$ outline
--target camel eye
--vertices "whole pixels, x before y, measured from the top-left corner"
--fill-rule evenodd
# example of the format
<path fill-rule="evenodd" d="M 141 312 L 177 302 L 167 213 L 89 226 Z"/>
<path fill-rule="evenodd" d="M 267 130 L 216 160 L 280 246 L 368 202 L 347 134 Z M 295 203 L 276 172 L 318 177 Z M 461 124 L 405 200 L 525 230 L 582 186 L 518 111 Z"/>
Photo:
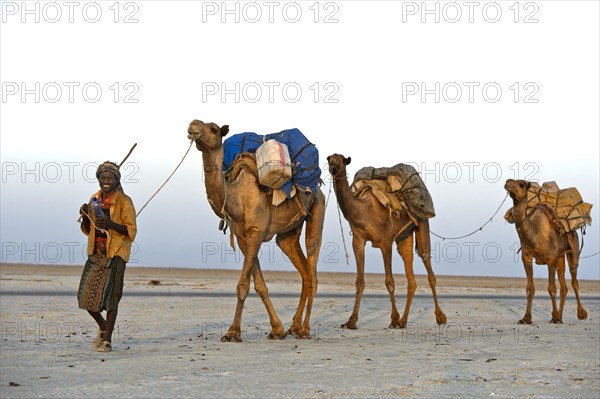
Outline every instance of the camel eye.
<path fill-rule="evenodd" d="M 218 130 L 214 127 L 211 127 L 211 131 L 212 133 L 216 133 L 217 131 Z"/>

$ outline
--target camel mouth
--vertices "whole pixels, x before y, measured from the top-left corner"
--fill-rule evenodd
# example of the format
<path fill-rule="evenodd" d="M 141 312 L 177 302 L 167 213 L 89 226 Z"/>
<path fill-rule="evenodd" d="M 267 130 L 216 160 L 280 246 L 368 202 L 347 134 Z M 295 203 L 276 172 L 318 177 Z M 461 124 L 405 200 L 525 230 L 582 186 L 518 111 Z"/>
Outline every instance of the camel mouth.
<path fill-rule="evenodd" d="M 188 133 L 187 138 L 191 140 L 197 141 L 201 137 L 202 133 L 203 132 L 190 132 L 188 129 Z"/>
<path fill-rule="evenodd" d="M 327 157 L 327 161 L 330 168 L 330 169 L 333 167 L 338 167 L 343 163 L 342 159 L 339 155 L 335 154 Z"/>
<path fill-rule="evenodd" d="M 511 192 L 513 191 L 516 184 L 516 181 L 512 179 L 508 179 L 505 184 L 504 187 L 505 190 L 509 192 Z"/>
<path fill-rule="evenodd" d="M 523 195 L 522 191 L 520 191 L 520 186 L 518 181 L 511 179 L 510 179 L 505 182 L 504 188 L 508 193 L 510 197 L 513 201 L 518 201 Z"/>
<path fill-rule="evenodd" d="M 340 164 L 333 159 L 329 159 L 332 157 L 328 157 L 328 166 L 329 172 L 335 174 L 339 172 L 340 168 Z"/>
<path fill-rule="evenodd" d="M 188 132 L 188 139 L 196 141 L 201 136 L 202 132 L 202 128 L 203 122 L 198 120 L 193 120 L 189 125 L 187 132 Z"/>

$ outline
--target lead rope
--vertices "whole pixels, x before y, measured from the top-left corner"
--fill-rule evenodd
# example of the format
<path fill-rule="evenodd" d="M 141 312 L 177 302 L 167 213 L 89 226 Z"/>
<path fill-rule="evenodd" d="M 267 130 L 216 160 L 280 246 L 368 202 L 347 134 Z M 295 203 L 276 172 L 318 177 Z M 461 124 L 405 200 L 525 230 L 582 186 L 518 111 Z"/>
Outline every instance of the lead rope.
<path fill-rule="evenodd" d="M 341 214 L 340 210 L 339 203 L 340 202 L 336 201 L 337 206 L 338 218 L 340 226 L 345 255 L 346 264 L 349 266 L 349 255 L 347 249 L 344 232 L 342 222 Z M 330 186 L 326 202 L 326 207 L 327 207 L 331 193 L 333 187 L 334 181 L 337 176 L 332 176 L 332 180 Z"/>
<path fill-rule="evenodd" d="M 154 193 L 146 202 L 142 207 L 136 214 L 136 218 L 138 216 L 149 203 L 158 193 L 167 183 L 178 169 L 181 165 L 187 156 L 195 140 L 191 139 L 190 140 L 190 144 L 182 159 L 181 160 L 170 175 L 168 177 L 165 181 Z"/>
<path fill-rule="evenodd" d="M 430 231 L 431 234 L 443 240 L 449 239 L 452 240 L 460 239 L 468 237 L 480 231 L 482 231 L 483 227 L 484 227 L 492 221 L 492 220 L 500 210 L 505 202 L 509 195 L 508 192 L 505 197 L 497 209 L 494 213 L 483 225 L 472 232 L 468 234 L 462 236 L 452 237 L 444 237 L 439 235 L 432 231 Z"/>

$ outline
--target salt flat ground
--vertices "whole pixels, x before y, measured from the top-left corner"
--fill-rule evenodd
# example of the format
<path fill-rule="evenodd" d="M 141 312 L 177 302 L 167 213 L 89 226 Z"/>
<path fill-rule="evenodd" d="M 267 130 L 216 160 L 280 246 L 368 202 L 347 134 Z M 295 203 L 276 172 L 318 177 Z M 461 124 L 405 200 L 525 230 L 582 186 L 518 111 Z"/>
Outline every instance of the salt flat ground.
<path fill-rule="evenodd" d="M 524 279 L 438 276 L 439 301 L 449 320 L 445 326 L 436 326 L 432 299 L 425 277 L 418 276 L 419 285 L 406 329 L 389 329 L 390 306 L 382 275 L 368 275 L 357 331 L 338 328 L 349 317 L 354 301 L 353 273 L 321 273 L 311 321 L 313 339 L 303 341 L 290 337 L 281 341 L 268 341 L 269 321 L 260 299 L 254 294 L 247 299 L 243 319 L 243 343 L 222 343 L 220 339 L 233 319 L 238 271 L 221 270 L 129 268 L 111 353 L 95 353 L 89 346 L 97 332 L 88 314 L 77 308 L 76 293 L 81 267 L 16 265 L 0 264 L 0 315 L 2 338 L 0 345 L 0 397 L 5 398 L 54 397 L 361 397 L 597 397 L 600 392 L 600 282 L 581 281 L 581 293 L 589 319 L 577 321 L 574 293 L 570 287 L 562 325 L 549 324 L 550 303 L 544 279 L 537 280 L 533 312 L 534 326 L 517 325 L 525 310 Z M 288 326 L 295 311 L 300 288 L 299 275 L 291 272 L 265 272 L 272 299 L 282 321 Z M 404 309 L 406 283 L 403 275 L 396 275 L 398 308 Z"/>

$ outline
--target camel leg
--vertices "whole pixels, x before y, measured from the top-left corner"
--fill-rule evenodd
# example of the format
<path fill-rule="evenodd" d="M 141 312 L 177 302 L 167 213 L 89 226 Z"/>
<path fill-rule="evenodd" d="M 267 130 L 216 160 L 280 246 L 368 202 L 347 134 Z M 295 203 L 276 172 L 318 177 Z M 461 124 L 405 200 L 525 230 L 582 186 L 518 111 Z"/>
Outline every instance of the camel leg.
<path fill-rule="evenodd" d="M 236 310 L 232 324 L 225 335 L 220 340 L 224 342 L 242 342 L 241 331 L 241 321 L 244 304 L 250 289 L 250 276 L 254 268 L 259 267 L 258 258 L 258 251 L 262 242 L 256 237 L 238 237 L 238 243 L 244 254 L 244 261 L 242 271 L 236 288 L 237 298 Z M 257 291 L 266 307 L 271 323 L 273 336 L 279 336 L 286 333 L 271 303 L 263 281 L 256 285 L 260 287 L 260 292 Z M 262 274 L 259 278 L 262 279 Z"/>
<path fill-rule="evenodd" d="M 558 260 L 557 267 L 558 276 L 560 287 L 560 300 L 558 313 L 558 317 L 562 324 L 563 312 L 567 294 L 568 292 L 568 288 L 565 279 L 565 256 L 560 256 Z"/>
<path fill-rule="evenodd" d="M 404 312 L 399 322 L 399 328 L 405 328 L 406 326 L 411 305 L 417 285 L 413 269 L 413 236 L 411 233 L 407 238 L 397 243 L 397 249 L 404 263 L 405 274 L 407 279 L 407 295 Z"/>
<path fill-rule="evenodd" d="M 580 300 L 579 293 L 579 286 L 577 278 L 577 274 L 579 254 L 577 249 L 567 254 L 567 258 L 571 279 L 572 286 L 574 291 L 577 303 L 577 316 L 579 320 L 583 320 L 587 319 L 587 313 L 583 307 Z M 576 242 L 578 247 L 578 238 L 575 233 L 577 239 Z"/>
<path fill-rule="evenodd" d="M 519 320 L 519 324 L 532 324 L 532 318 L 531 314 L 532 306 L 532 302 L 535 292 L 535 288 L 533 278 L 533 272 L 532 257 L 523 253 L 522 258 L 526 274 L 527 280 L 527 286 L 526 290 L 527 298 L 527 306 L 525 314 L 523 318 Z"/>
<path fill-rule="evenodd" d="M 391 322 L 388 328 L 400 328 L 400 317 L 396 306 L 395 295 L 395 283 L 392 271 L 392 249 L 390 245 L 385 244 L 381 246 L 382 257 L 383 256 L 385 275 L 385 284 L 389 294 L 392 309 L 391 316 Z"/>
<path fill-rule="evenodd" d="M 366 241 L 353 234 L 352 246 L 356 261 L 357 272 L 355 286 L 356 291 L 355 294 L 355 301 L 353 310 L 351 315 L 347 322 L 341 325 L 341 328 L 353 329 L 357 329 L 357 324 L 360 305 L 365 285 L 364 278 L 364 252 Z"/>
<path fill-rule="evenodd" d="M 559 319 L 558 309 L 556 303 L 556 292 L 557 290 L 555 280 L 557 268 L 557 262 L 558 261 L 554 260 L 548 264 L 548 291 L 550 295 L 552 304 L 552 318 L 549 323 L 554 323 L 559 324 L 563 322 Z"/>
<path fill-rule="evenodd" d="M 303 337 L 301 323 L 308 292 L 308 277 L 307 262 L 299 242 L 299 238 L 301 234 L 301 228 L 298 228 L 293 231 L 277 235 L 276 242 L 282 251 L 290 260 L 301 276 L 302 280 L 302 289 L 299 304 L 288 332 L 297 337 Z"/>
<path fill-rule="evenodd" d="M 269 298 L 268 291 L 260 266 L 258 259 L 252 269 L 252 274 L 255 285 L 255 290 L 263 302 L 269 315 L 271 327 L 271 332 L 267 335 L 268 339 L 284 339 L 287 334 Z"/>
<path fill-rule="evenodd" d="M 422 259 L 428 275 L 428 281 L 431 288 L 435 306 L 436 321 L 438 325 L 446 323 L 447 319 L 438 302 L 436 290 L 436 278 L 431 265 L 431 252 L 430 235 L 429 224 L 426 220 L 421 222 L 419 226 L 415 230 L 416 241 L 418 254 Z"/>
<path fill-rule="evenodd" d="M 305 317 L 302 328 L 302 337 L 310 337 L 310 319 L 312 311 L 313 300 L 316 294 L 318 285 L 317 276 L 317 264 L 322 242 L 322 236 L 325 214 L 325 198 L 321 190 L 317 190 L 311 212 L 311 216 L 306 220 L 305 239 L 305 243 L 307 254 L 307 272 L 308 270 L 307 280 L 308 284 L 306 288 L 307 304 Z"/>

